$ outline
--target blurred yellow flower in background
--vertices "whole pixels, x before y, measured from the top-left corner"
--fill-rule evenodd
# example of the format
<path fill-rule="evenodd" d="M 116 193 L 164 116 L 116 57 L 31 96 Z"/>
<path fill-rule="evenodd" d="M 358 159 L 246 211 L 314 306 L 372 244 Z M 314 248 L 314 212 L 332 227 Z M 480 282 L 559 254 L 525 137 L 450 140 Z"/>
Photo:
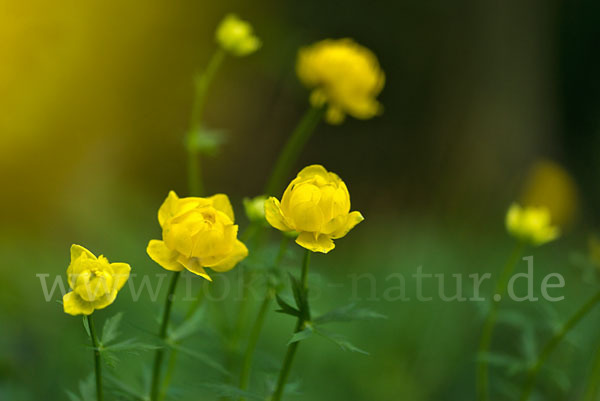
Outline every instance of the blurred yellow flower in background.
<path fill-rule="evenodd" d="M 227 195 L 217 194 L 207 198 L 195 197 L 179 198 L 172 190 L 158 212 L 158 219 L 163 231 L 162 235 L 163 240 L 151 240 L 147 248 L 147 253 L 154 261 L 167 270 L 178 271 L 186 269 L 211 281 L 213 281 L 203 268 L 207 267 L 218 272 L 224 272 L 230 270 L 248 255 L 248 251 L 245 245 L 237 239 L 238 226 L 234 224 L 234 216 L 232 207 Z"/>
<path fill-rule="evenodd" d="M 519 240 L 532 245 L 541 245 L 555 239 L 559 236 L 560 232 L 559 228 L 551 224 L 551 217 L 549 209 L 545 207 L 526 207 L 524 208 L 513 202 L 508 211 L 506 217 L 506 228 L 511 235 Z"/>
<path fill-rule="evenodd" d="M 94 310 L 104 308 L 114 302 L 118 292 L 122 288 L 129 277 L 131 267 L 125 263 L 109 263 L 107 259 L 101 255 L 97 257 L 83 247 L 75 244 L 71 246 L 71 261 L 67 270 L 68 282 L 72 290 L 63 296 L 63 307 L 66 314 L 77 315 L 81 314 L 90 315 Z"/>
<path fill-rule="evenodd" d="M 235 56 L 246 56 L 258 50 L 262 44 L 259 38 L 254 35 L 252 26 L 247 22 L 240 19 L 236 14 L 227 14 L 216 29 L 216 39 L 219 45 L 227 52 Z"/>
<path fill-rule="evenodd" d="M 369 119 L 382 112 L 382 105 L 375 99 L 384 86 L 385 76 L 375 55 L 368 49 L 349 39 L 341 39 L 337 40 L 327 39 L 299 50 L 296 69 L 298 77 L 307 88 L 312 89 L 310 100 L 313 106 L 320 107 L 327 104 L 326 121 L 332 124 L 340 124 L 348 113 L 358 119 Z"/>
<path fill-rule="evenodd" d="M 303 169 L 289 185 L 283 195 L 281 203 L 278 199 L 271 197 L 266 201 L 265 206 L 266 219 L 273 227 L 284 232 L 295 231 L 299 232 L 296 242 L 301 246 L 314 252 L 327 253 L 335 247 L 333 240 L 343 237 L 357 224 L 365 219 L 359 211 L 350 212 L 350 198 L 348 190 L 345 184 L 335 173 L 329 172 L 321 165 L 311 165 Z"/>
<path fill-rule="evenodd" d="M 556 163 L 548 160 L 541 160 L 533 164 L 524 183 L 521 198 L 521 203 L 523 206 L 546 207 L 550 212 L 552 223 L 562 227 L 569 225 L 574 219 L 576 215 L 578 203 L 578 192 L 576 184 L 574 180 L 571 176 L 563 167 Z"/>

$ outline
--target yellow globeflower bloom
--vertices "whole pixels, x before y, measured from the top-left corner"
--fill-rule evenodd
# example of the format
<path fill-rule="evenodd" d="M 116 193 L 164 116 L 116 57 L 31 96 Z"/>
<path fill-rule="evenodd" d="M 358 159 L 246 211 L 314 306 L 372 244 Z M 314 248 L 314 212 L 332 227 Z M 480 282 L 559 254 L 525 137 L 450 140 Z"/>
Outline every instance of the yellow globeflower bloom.
<path fill-rule="evenodd" d="M 71 261 L 67 270 L 68 282 L 72 290 L 63 296 L 63 305 L 65 313 L 76 315 L 82 314 L 89 315 L 95 310 L 104 308 L 114 302 L 118 292 L 122 288 L 129 277 L 131 267 L 125 263 L 111 263 L 103 256 L 96 257 L 84 247 L 73 244 L 71 248 Z"/>
<path fill-rule="evenodd" d="M 318 107 L 328 104 L 326 119 L 330 124 L 340 124 L 344 119 L 346 113 L 360 119 L 369 119 L 382 112 L 382 106 L 375 98 L 382 90 L 385 80 L 385 76 L 375 55 L 368 49 L 349 39 L 327 39 L 301 49 L 298 54 L 296 70 L 299 78 L 306 87 L 313 90 L 310 99 L 313 106 Z"/>
<path fill-rule="evenodd" d="M 336 246 L 332 240 L 343 237 L 357 224 L 364 220 L 360 212 L 356 211 L 350 212 L 350 198 L 348 190 L 345 184 L 335 173 L 329 172 L 321 165 L 311 165 L 303 169 L 289 185 L 283 195 L 281 202 L 272 196 L 265 203 L 266 220 L 275 228 L 285 232 L 295 231 L 299 233 L 296 242 L 301 246 L 314 252 L 327 253 Z"/>
<path fill-rule="evenodd" d="M 238 226 L 234 224 L 234 216 L 232 207 L 227 195 L 217 194 L 207 198 L 193 197 L 179 198 L 172 190 L 158 212 L 158 219 L 163 231 L 162 234 L 163 240 L 151 240 L 148 245 L 147 250 L 148 255 L 157 263 L 167 270 L 178 271 L 186 269 L 211 281 L 213 281 L 203 268 L 207 267 L 218 272 L 224 272 L 229 270 L 248 255 L 248 251 L 245 245 L 237 239 Z"/>
<path fill-rule="evenodd" d="M 523 208 L 517 204 L 512 204 L 509 209 L 506 216 L 506 226 L 509 233 L 520 240 L 533 245 L 541 245 L 555 239 L 559 236 L 560 232 L 559 228 L 551 224 L 551 216 L 547 207 L 527 207 Z"/>
<path fill-rule="evenodd" d="M 252 26 L 247 22 L 240 19 L 234 14 L 228 14 L 220 23 L 216 31 L 216 39 L 220 46 L 226 51 L 236 56 L 243 56 L 248 55 L 258 50 L 262 44 L 259 38 L 254 35 Z"/>

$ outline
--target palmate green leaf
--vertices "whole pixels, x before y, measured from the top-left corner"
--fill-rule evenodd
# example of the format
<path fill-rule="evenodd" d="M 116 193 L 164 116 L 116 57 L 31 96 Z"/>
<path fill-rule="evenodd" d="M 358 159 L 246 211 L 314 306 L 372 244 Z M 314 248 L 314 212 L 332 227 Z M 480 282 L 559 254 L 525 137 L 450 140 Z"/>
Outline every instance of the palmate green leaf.
<path fill-rule="evenodd" d="M 170 344 L 171 348 L 196 359 L 202 362 L 213 369 L 218 371 L 227 376 L 231 376 L 231 373 L 226 369 L 218 362 L 208 355 L 204 353 L 182 346 L 178 344 Z"/>
<path fill-rule="evenodd" d="M 89 324 L 87 318 L 88 317 L 84 315 L 83 318 L 83 325 L 86 332 L 89 338 L 90 337 L 91 339 L 91 334 Z"/>
<path fill-rule="evenodd" d="M 179 342 L 191 336 L 196 333 L 202 329 L 202 323 L 205 319 L 205 315 L 206 307 L 200 307 L 190 318 L 186 320 L 176 328 L 169 331 L 169 337 L 172 342 Z"/>
<path fill-rule="evenodd" d="M 297 279 L 290 273 L 289 275 L 291 283 L 293 293 L 297 308 L 299 310 L 301 318 L 305 321 L 310 321 L 310 311 L 308 301 L 308 294 L 307 290 L 303 287 L 302 283 Z"/>
<path fill-rule="evenodd" d="M 296 317 L 300 317 L 301 315 L 300 311 L 295 308 L 288 303 L 284 300 L 277 294 L 276 295 L 276 300 L 278 304 L 281 309 L 275 311 L 277 312 L 290 315 Z"/>
<path fill-rule="evenodd" d="M 230 384 L 222 383 L 201 383 L 200 387 L 207 390 L 216 395 L 220 397 L 231 398 L 238 398 L 242 397 L 249 400 L 264 401 L 265 397 L 261 395 L 242 390 L 235 386 Z"/>
<path fill-rule="evenodd" d="M 140 342 L 135 339 L 137 338 L 131 338 L 126 340 L 106 346 L 104 346 L 99 350 L 102 352 L 125 352 L 135 353 L 145 351 L 155 350 L 161 347 L 159 345 Z"/>
<path fill-rule="evenodd" d="M 313 329 L 315 333 L 333 342 L 339 346 L 342 350 L 347 351 L 360 353 L 366 355 L 371 355 L 366 351 L 361 349 L 355 346 L 342 336 L 337 334 L 327 332 L 319 328 L 314 327 Z"/>
<path fill-rule="evenodd" d="M 66 390 L 66 393 L 70 401 L 82 401 L 80 397 L 73 393 L 73 392 Z"/>
<path fill-rule="evenodd" d="M 310 338 L 314 333 L 314 329 L 310 326 L 308 326 L 302 330 L 295 333 L 293 335 L 289 341 L 288 341 L 287 345 Z"/>
<path fill-rule="evenodd" d="M 505 369 L 507 376 L 514 376 L 518 374 L 523 373 L 527 370 L 528 366 L 525 362 L 515 357 L 506 354 L 494 353 L 489 352 L 487 353 L 482 353 L 477 356 L 477 361 L 485 361 L 491 366 Z"/>
<path fill-rule="evenodd" d="M 93 374 L 89 374 L 86 379 L 79 382 L 79 389 L 81 396 L 82 401 L 96 401 L 96 396 L 95 379 Z"/>
<path fill-rule="evenodd" d="M 108 344 L 117 338 L 120 334 L 118 330 L 119 329 L 120 321 L 122 320 L 123 314 L 121 311 L 113 316 L 108 318 L 105 323 L 103 327 L 101 341 L 104 345 Z"/>
<path fill-rule="evenodd" d="M 117 378 L 113 375 L 106 371 L 104 374 L 106 381 L 111 387 L 111 392 L 115 394 L 121 396 L 117 399 L 124 399 L 138 401 L 144 401 L 147 399 L 145 395 L 145 390 L 137 389 Z"/>
<path fill-rule="evenodd" d="M 313 320 L 318 324 L 324 324 L 334 322 L 346 322 L 360 320 L 364 320 L 387 319 L 387 316 L 366 308 L 356 308 L 356 304 L 354 303 L 335 309 L 320 316 Z"/>

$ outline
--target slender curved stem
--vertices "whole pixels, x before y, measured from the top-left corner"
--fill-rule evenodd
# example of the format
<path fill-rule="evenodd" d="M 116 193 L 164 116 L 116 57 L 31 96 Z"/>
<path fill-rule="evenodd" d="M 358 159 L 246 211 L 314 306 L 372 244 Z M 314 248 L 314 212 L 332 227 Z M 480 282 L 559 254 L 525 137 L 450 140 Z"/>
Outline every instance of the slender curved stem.
<path fill-rule="evenodd" d="M 597 401 L 600 397 L 600 345 L 596 352 L 595 360 L 592 366 L 592 369 L 585 394 L 582 401 Z"/>
<path fill-rule="evenodd" d="M 190 118 L 187 142 L 188 160 L 188 184 L 191 196 L 201 196 L 204 192 L 204 187 L 201 173 L 200 156 L 197 146 L 193 146 L 194 136 L 201 127 L 208 90 L 215 76 L 225 57 L 225 53 L 222 49 L 218 49 L 211 58 L 206 68 L 195 80 L 195 91 Z"/>
<path fill-rule="evenodd" d="M 174 373 L 179 352 L 177 349 L 172 349 L 169 356 L 169 360 L 167 365 L 167 369 L 162 385 L 162 390 L 160 396 L 160 400 L 164 399 L 167 390 L 171 382 Z M 198 309 L 202 303 L 203 299 L 201 292 L 199 292 L 195 300 L 190 306 L 184 318 L 184 322 L 191 318 L 195 313 Z"/>
<path fill-rule="evenodd" d="M 282 151 L 279 155 L 274 168 L 269 179 L 264 192 L 268 195 L 272 195 L 279 192 L 282 189 L 283 183 L 289 173 L 290 170 L 296 162 L 301 151 L 312 135 L 316 127 L 324 114 L 324 108 L 320 108 L 311 107 L 307 111 L 298 124 L 289 138 Z"/>
<path fill-rule="evenodd" d="M 101 360 L 99 347 L 99 343 L 97 337 L 93 320 L 91 314 L 86 316 L 90 332 L 90 335 L 92 343 L 94 356 L 95 373 L 96 385 L 96 395 L 97 401 L 103 401 L 102 377 L 101 368 Z"/>
<path fill-rule="evenodd" d="M 179 276 L 182 272 L 178 271 L 172 274 L 167 296 L 165 302 L 162 320 L 159 333 L 159 338 L 163 341 L 166 339 L 168 326 L 170 319 L 170 315 L 174 296 Z M 160 385 L 160 378 L 165 349 L 163 343 L 160 348 L 156 352 L 153 368 L 153 372 L 151 384 L 151 392 L 150 397 L 151 401 L 159 401 Z"/>
<path fill-rule="evenodd" d="M 242 365 L 239 388 L 243 390 L 247 389 L 249 382 L 253 358 L 257 343 L 264 324 L 265 317 L 272 300 L 276 293 L 276 289 L 268 284 L 267 291 L 259 309 L 255 322 L 252 328 L 243 360 Z M 289 240 L 284 234 L 282 237 L 280 248 L 272 269 L 277 269 L 286 251 Z M 245 398 L 241 396 L 240 401 L 245 401 Z"/>
<path fill-rule="evenodd" d="M 579 309 L 576 312 L 573 316 L 566 321 L 559 331 L 555 333 L 553 337 L 546 343 L 535 362 L 528 371 L 524 387 L 520 399 L 522 401 L 528 400 L 533 390 L 538 373 L 547 359 L 557 346 L 571 329 L 578 324 L 580 320 L 588 314 L 600 300 L 600 292 L 598 292 Z"/>
<path fill-rule="evenodd" d="M 281 371 L 278 380 L 276 389 L 270 401 L 280 401 L 286 384 L 299 343 L 299 340 L 288 345 Z M 310 251 L 306 249 L 306 251 L 303 263 L 301 278 L 302 289 L 306 295 L 307 287 L 308 269 L 310 261 Z M 296 325 L 295 332 L 302 330 L 305 322 L 303 318 L 299 317 Z"/>
<path fill-rule="evenodd" d="M 489 351 L 491 344 L 494 329 L 497 318 L 498 306 L 498 302 L 492 302 L 490 310 L 486 318 L 482 332 L 479 345 L 478 354 L 479 360 L 477 364 L 477 400 L 481 401 L 485 401 L 489 399 L 489 369 L 486 355 Z M 501 276 L 496 282 L 495 295 L 501 296 L 505 293 L 508 282 L 524 249 L 524 243 L 517 243 L 512 253 L 502 271 Z"/>

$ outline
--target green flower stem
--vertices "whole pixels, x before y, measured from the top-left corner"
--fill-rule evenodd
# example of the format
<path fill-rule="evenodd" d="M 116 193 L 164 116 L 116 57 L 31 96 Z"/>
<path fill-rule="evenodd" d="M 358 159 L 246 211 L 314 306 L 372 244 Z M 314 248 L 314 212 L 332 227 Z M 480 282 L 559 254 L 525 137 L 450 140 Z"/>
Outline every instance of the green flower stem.
<path fill-rule="evenodd" d="M 162 386 L 162 390 L 160 396 L 161 401 L 166 397 L 166 392 L 171 383 L 175 368 L 179 352 L 177 349 L 172 349 L 170 353 L 167 368 L 165 375 Z M 190 306 L 184 318 L 183 323 L 189 319 L 193 316 L 200 306 L 204 298 L 201 295 L 201 291 L 199 291 L 198 295 L 195 300 Z"/>
<path fill-rule="evenodd" d="M 566 322 L 564 324 L 559 331 L 555 333 L 553 337 L 546 343 L 535 362 L 528 371 L 524 387 L 520 399 L 522 401 L 528 400 L 533 390 L 538 373 L 547 359 L 557 346 L 571 329 L 577 325 L 600 301 L 600 292 L 599 292 L 589 300 Z"/>
<path fill-rule="evenodd" d="M 596 352 L 596 356 L 595 358 L 585 394 L 582 401 L 597 401 L 600 397 L 600 345 Z"/>
<path fill-rule="evenodd" d="M 278 380 L 276 389 L 270 401 L 280 401 L 291 369 L 292 363 L 300 341 L 296 341 L 288 345 L 288 346 L 280 374 Z M 307 287 L 308 269 L 310 261 L 310 251 L 306 249 L 306 251 L 303 263 L 301 278 L 302 290 L 306 295 Z M 304 318 L 299 317 L 296 325 L 295 332 L 298 332 L 302 330 L 305 323 Z"/>
<path fill-rule="evenodd" d="M 205 70 L 195 78 L 195 91 L 190 118 L 187 142 L 188 160 L 188 182 L 191 196 L 201 196 L 204 192 L 204 188 L 201 171 L 199 149 L 194 144 L 194 136 L 201 127 L 208 90 L 213 80 L 225 57 L 225 53 L 222 49 L 218 49 L 211 58 Z"/>
<path fill-rule="evenodd" d="M 249 382 L 253 358 L 256 347 L 264 322 L 266 314 L 273 299 L 276 293 L 276 289 L 268 283 L 268 287 L 265 296 L 261 304 L 253 325 L 242 364 L 242 368 L 240 376 L 240 381 L 239 388 L 243 390 L 247 389 Z M 280 248 L 273 267 L 274 270 L 278 268 L 289 243 L 289 238 L 284 235 L 282 237 Z M 245 397 L 241 397 L 239 401 L 245 401 Z"/>
<path fill-rule="evenodd" d="M 478 355 L 479 360 L 477 364 L 477 401 L 487 401 L 489 398 L 489 369 L 486 355 L 490 349 L 494 329 L 497 318 L 498 310 L 498 302 L 492 302 L 490 310 L 486 318 L 479 344 Z M 524 243 L 518 242 L 511 255 L 503 269 L 501 276 L 496 282 L 495 293 L 500 296 L 504 295 L 509 280 L 524 249 Z"/>
<path fill-rule="evenodd" d="M 272 195 L 281 191 L 284 181 L 297 160 L 299 155 L 303 148 L 310 138 L 316 127 L 320 121 L 324 113 L 324 108 L 311 107 L 304 115 L 288 140 L 278 158 L 265 189 L 265 194 Z"/>
<path fill-rule="evenodd" d="M 167 296 L 165 302 L 162 320 L 159 335 L 160 340 L 165 341 L 167 336 L 167 332 L 172 306 L 174 296 L 179 276 L 182 272 L 178 271 L 172 274 Z M 162 363 L 163 363 L 165 348 L 163 343 L 160 348 L 156 351 L 153 369 L 153 376 L 152 374 L 150 401 L 159 401 L 160 385 L 160 378 Z"/>
<path fill-rule="evenodd" d="M 93 320 L 91 314 L 86 316 L 93 348 L 95 369 L 96 389 L 97 401 L 103 401 L 102 377 L 101 368 L 101 361 L 99 343 L 97 337 Z"/>

